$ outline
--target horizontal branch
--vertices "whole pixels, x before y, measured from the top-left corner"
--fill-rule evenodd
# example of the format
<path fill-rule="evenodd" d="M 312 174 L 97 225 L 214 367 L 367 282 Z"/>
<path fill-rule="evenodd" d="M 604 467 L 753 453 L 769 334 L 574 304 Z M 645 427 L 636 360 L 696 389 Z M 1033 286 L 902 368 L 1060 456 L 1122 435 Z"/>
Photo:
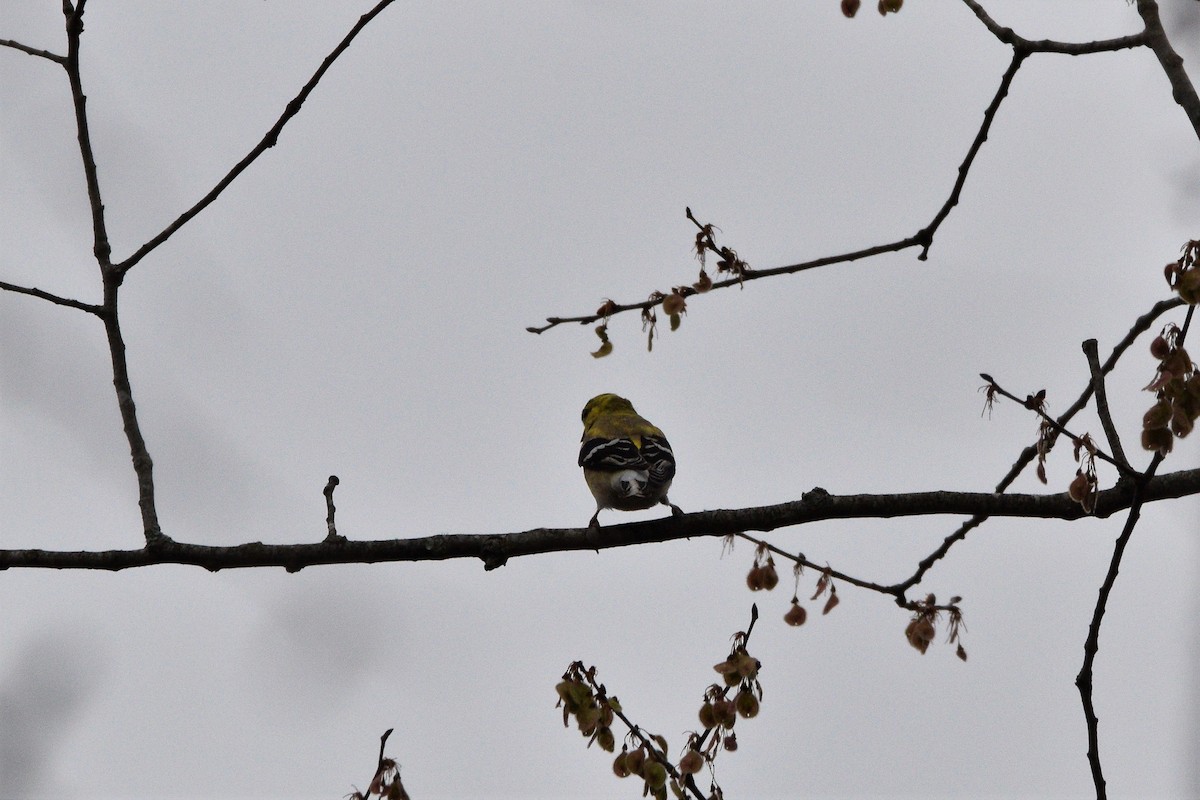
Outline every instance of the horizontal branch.
<path fill-rule="evenodd" d="M 1075 520 L 1088 515 L 1064 493 L 1041 495 L 936 491 L 923 493 L 834 496 L 819 488 L 806 493 L 801 500 L 769 506 L 700 512 L 602 528 L 538 529 L 506 534 L 448 534 L 417 538 L 364 541 L 334 539 L 318 543 L 269 545 L 257 542 L 227 547 L 180 543 L 169 540 L 137 550 L 87 551 L 0 550 L 0 569 L 32 568 L 117 570 L 159 564 L 188 564 L 212 570 L 277 566 L 291 571 L 322 564 L 397 562 L 479 558 L 488 570 L 502 566 L 512 557 L 579 550 L 596 550 L 706 536 L 720 536 L 752 530 L 765 531 L 831 519 L 882 518 L 954 514 Z M 1143 485 L 1141 500 L 1148 502 L 1200 494 L 1200 468 L 1156 476 Z M 1132 506 L 1134 496 L 1133 483 L 1125 482 L 1098 494 L 1094 516 L 1102 518 Z"/>
<path fill-rule="evenodd" d="M 1111 52 L 1147 45 L 1146 31 L 1117 38 L 1084 42 L 1066 42 L 1046 39 L 1040 40 L 1031 40 L 1018 35 L 1011 28 L 1000 25 L 987 12 L 977 0 L 962 0 L 998 40 L 1026 53 L 1056 53 L 1070 55 L 1085 55 L 1106 52 Z"/>
<path fill-rule="evenodd" d="M 791 274 L 830 265 L 850 262 L 891 252 L 896 252 L 925 243 L 926 239 L 920 233 L 897 241 L 865 248 L 846 253 L 822 257 L 791 265 L 762 269 L 745 268 L 737 277 L 714 282 L 709 290 L 740 286 L 749 281 L 785 274 Z M 558 325 L 570 323 L 589 324 L 626 311 L 648 309 L 662 303 L 662 296 L 638 302 L 625 304 L 606 304 L 605 312 L 569 317 L 547 317 L 545 326 L 527 326 L 527 332 L 540 334 Z M 697 289 L 683 285 L 678 291 L 686 298 L 698 294 Z"/>

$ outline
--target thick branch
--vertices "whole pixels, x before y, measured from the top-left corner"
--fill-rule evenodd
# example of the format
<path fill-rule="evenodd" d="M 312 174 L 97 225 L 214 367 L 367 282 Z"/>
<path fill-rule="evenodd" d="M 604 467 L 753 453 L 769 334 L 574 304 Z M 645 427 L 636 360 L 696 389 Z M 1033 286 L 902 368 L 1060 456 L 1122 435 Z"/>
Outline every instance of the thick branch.
<path fill-rule="evenodd" d="M 213 569 L 277 566 L 293 571 L 320 564 L 390 562 L 480 558 L 488 569 L 502 566 L 509 558 L 544 553 L 603 549 L 705 536 L 721 536 L 750 530 L 765 531 L 831 519 L 882 518 L 951 514 L 967 514 L 1072 520 L 1088 516 L 1064 493 L 1043 495 L 954 492 L 835 496 L 816 488 L 797 501 L 755 508 L 708 511 L 602 528 L 599 532 L 587 529 L 536 529 L 510 534 L 462 534 L 372 541 L 338 540 L 309 544 L 268 545 L 252 543 L 229 547 L 187 544 L 170 541 L 139 550 L 89 551 L 0 550 L 0 569 L 21 567 L 117 570 L 156 564 L 188 564 Z M 1155 477 L 1143 485 L 1141 498 L 1148 502 L 1200 494 L 1200 468 Z M 1132 506 L 1133 487 L 1125 483 L 1099 493 L 1094 516 L 1103 518 Z"/>
<path fill-rule="evenodd" d="M 366 25 L 394 1 L 380 0 L 375 7 L 361 17 L 354 26 L 324 60 L 314 74 L 295 97 L 287 105 L 281 116 L 255 147 L 224 176 L 205 196 L 129 257 L 115 266 L 121 274 L 125 273 L 207 207 L 244 171 L 260 156 L 277 143 L 279 135 L 284 127 L 300 110 L 302 106 L 324 75 Z"/>
<path fill-rule="evenodd" d="M 1138 0 L 1137 8 L 1145 24 L 1145 34 L 1148 44 L 1158 59 L 1171 85 L 1173 98 L 1183 109 L 1191 122 L 1198 137 L 1200 137 L 1200 99 L 1183 65 L 1183 60 L 1172 47 L 1161 24 L 1157 3 L 1152 0 Z"/>

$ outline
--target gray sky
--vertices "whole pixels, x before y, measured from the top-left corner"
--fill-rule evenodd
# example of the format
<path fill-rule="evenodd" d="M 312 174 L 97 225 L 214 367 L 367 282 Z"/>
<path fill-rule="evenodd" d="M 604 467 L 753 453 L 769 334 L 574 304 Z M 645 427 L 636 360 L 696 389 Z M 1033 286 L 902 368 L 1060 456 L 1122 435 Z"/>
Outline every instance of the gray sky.
<path fill-rule="evenodd" d="M 694 298 L 679 332 L 664 332 L 649 354 L 636 316 L 612 320 L 613 355 L 597 362 L 591 329 L 566 327 L 533 337 L 524 326 L 696 280 L 688 205 L 755 267 L 776 266 L 898 239 L 923 227 L 943 201 L 1010 56 L 959 2 L 909 2 L 898 16 L 843 19 L 835 1 L 753 5 L 508 3 L 396 4 L 362 34 L 270 150 L 218 202 L 130 273 L 122 298 L 132 380 L 157 479 L 160 521 L 173 538 L 209 544 L 318 541 L 324 534 L 323 484 L 336 473 L 339 531 L 362 539 L 584 526 L 594 508 L 576 464 L 581 405 L 600 391 L 620 392 L 669 434 L 680 464 L 671 499 L 688 511 L 788 501 L 817 485 L 836 493 L 991 489 L 1035 432 L 1036 420 L 1009 403 L 982 419 L 981 370 L 1018 393 L 1047 389 L 1051 413 L 1061 412 L 1088 380 L 1079 342 L 1095 336 L 1103 355 L 1166 290 L 1160 269 L 1196 231 L 1198 144 L 1150 52 L 1031 58 L 1019 74 L 956 208 L 923 263 L 910 251 Z M 633 718 L 678 746 L 753 600 L 763 613 L 750 649 L 763 663 L 763 713 L 738 725 L 739 752 L 720 757 L 716 772 L 729 797 L 1090 797 L 1084 724 L 1074 684 L 1087 625 L 1120 519 L 1068 523 L 993 520 L 954 549 L 921 586 L 943 598 L 965 596 L 967 664 L 940 641 L 922 658 L 903 639 L 907 616 L 884 597 L 842 586 L 837 611 L 795 630 L 782 624 L 791 586 L 752 596 L 743 585 L 753 548 L 710 540 L 520 559 L 486 574 L 477 562 L 222 572 L 167 566 L 109 574 L 12 571 L 0 575 L 0 797 L 47 797 L 86 786 L 89 797 L 339 797 L 368 782 L 383 729 L 413 798 L 637 797 L 639 786 L 612 778 L 608 757 L 562 726 L 552 686 L 574 658 L 593 665 Z M 114 256 L 125 257 L 208 190 L 258 139 L 368 3 L 103 3 L 88 6 L 82 63 Z M 99 324 L 82 314 L 8 293 L 0 297 L 0 547 L 101 549 L 140 546 L 136 494 Z M 1113 796 L 1196 796 L 1197 502 L 1147 507 L 1113 594 L 1095 673 L 1102 751 Z M 99 285 L 65 79 L 50 62 L 0 50 L 0 279 L 98 302 Z M 827 522 L 773 533 L 770 541 L 857 576 L 887 583 L 907 576 L 958 519 Z M 1137 13 L 1124 2 L 995 2 L 992 15 L 1027 37 L 1084 40 L 1138 31 Z M 1140 345 L 1113 377 L 1108 390 L 1127 446 L 1135 446 L 1153 364 Z M 0 37 L 63 51 L 57 3 L 6 0 L 0 8 Z M 1163 10 L 1191 67 L 1197 3 L 1166 0 Z M 1065 446 L 1050 458 L 1051 490 L 1064 490 L 1076 468 Z M 1165 467 L 1195 467 L 1198 443 L 1187 440 Z M 601 512 L 602 524 L 657 515 Z M 1044 491 L 1030 474 L 1014 490 Z"/>

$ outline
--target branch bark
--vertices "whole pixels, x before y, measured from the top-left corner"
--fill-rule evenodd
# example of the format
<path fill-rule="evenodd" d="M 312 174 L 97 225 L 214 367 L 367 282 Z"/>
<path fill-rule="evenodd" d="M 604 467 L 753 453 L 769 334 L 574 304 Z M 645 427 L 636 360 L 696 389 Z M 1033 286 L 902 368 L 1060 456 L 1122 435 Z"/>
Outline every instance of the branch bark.
<path fill-rule="evenodd" d="M 118 570 L 161 564 L 189 564 L 211 570 L 280 566 L 292 572 L 322 564 L 429 561 L 478 557 L 488 570 L 502 566 L 511 558 L 546 553 L 604 549 L 706 536 L 723 536 L 750 530 L 765 531 L 833 519 L 901 517 L 954 514 L 1075 520 L 1088 516 L 1064 493 L 1041 495 L 936 491 L 905 494 L 835 496 L 816 488 L 799 500 L 769 506 L 700 512 L 602 528 L 538 529 L 506 534 L 451 534 L 405 539 L 373 540 L 329 540 L 318 543 L 270 545 L 256 542 L 227 547 L 189 544 L 166 540 L 156 546 L 133 550 L 88 551 L 0 550 L 0 569 L 31 568 Z M 1156 476 L 1140 487 L 1143 503 L 1200 494 L 1200 468 Z M 1126 481 L 1098 494 L 1094 516 L 1103 518 L 1133 506 L 1135 488 Z"/>

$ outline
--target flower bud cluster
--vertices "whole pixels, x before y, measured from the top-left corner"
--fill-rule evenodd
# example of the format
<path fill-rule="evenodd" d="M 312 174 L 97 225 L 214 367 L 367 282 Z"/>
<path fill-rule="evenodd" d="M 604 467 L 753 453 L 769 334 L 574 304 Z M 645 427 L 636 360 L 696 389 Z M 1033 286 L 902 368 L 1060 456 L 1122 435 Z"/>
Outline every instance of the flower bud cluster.
<path fill-rule="evenodd" d="M 1180 328 L 1171 323 L 1151 343 L 1151 353 L 1159 362 L 1154 379 L 1145 389 L 1156 393 L 1156 402 L 1144 415 L 1141 441 L 1144 449 L 1155 451 L 1165 455 L 1172 450 L 1175 438 L 1184 438 L 1192 431 L 1200 414 L 1200 372 L 1182 345 Z M 1200 274 L 1200 270 L 1193 268 L 1187 274 Z"/>

